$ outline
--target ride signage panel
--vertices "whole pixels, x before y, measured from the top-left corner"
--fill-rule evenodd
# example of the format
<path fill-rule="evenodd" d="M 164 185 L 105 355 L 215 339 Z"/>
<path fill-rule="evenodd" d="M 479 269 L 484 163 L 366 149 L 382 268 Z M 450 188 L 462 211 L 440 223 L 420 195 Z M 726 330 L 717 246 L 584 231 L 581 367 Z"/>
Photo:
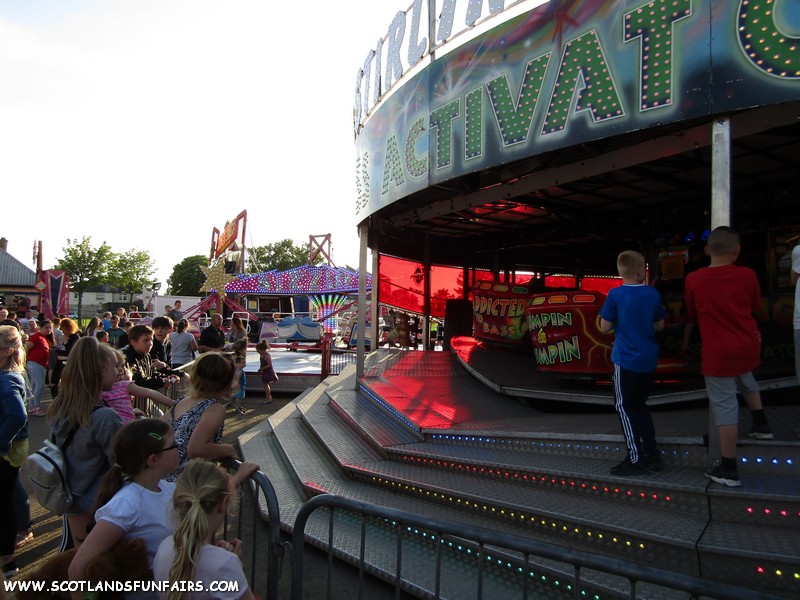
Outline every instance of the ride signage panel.
<path fill-rule="evenodd" d="M 800 1 L 754 2 L 747 0 L 617 0 L 566 2 L 552 0 L 503 23 L 448 52 L 440 51 L 441 57 L 399 79 L 392 91 L 357 128 L 357 215 L 359 220 L 410 194 L 458 177 L 554 150 L 643 129 L 752 107 L 800 100 Z M 398 13 L 392 31 L 402 31 L 411 13 Z M 361 90 L 357 94 L 357 115 L 363 115 Z M 394 65 L 403 57 L 394 51 Z M 363 68 L 356 82 L 363 81 Z M 403 73 L 402 64 L 393 72 Z"/>
<path fill-rule="evenodd" d="M 530 342 L 525 311 L 531 299 L 531 291 L 526 287 L 497 282 L 481 282 L 472 287 L 474 326 L 474 337 L 489 346 L 511 348 L 530 348 Z"/>
<path fill-rule="evenodd" d="M 589 375 L 610 373 L 612 369 L 610 358 L 613 338 L 599 330 L 598 315 L 606 296 L 598 292 L 569 291 L 536 294 L 527 310 L 526 315 L 538 371 Z"/>

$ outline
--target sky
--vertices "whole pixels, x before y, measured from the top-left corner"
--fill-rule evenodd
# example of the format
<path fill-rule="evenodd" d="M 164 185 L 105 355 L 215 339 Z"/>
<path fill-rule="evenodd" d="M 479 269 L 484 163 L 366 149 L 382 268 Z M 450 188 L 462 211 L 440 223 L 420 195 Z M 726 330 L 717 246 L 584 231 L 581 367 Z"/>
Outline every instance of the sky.
<path fill-rule="evenodd" d="M 355 214 L 355 153 L 352 118 L 356 72 L 377 40 L 385 34 L 395 13 L 408 7 L 410 0 L 308 0 L 287 4 L 261 0 L 0 0 L 0 200 L 5 210 L 0 236 L 7 238 L 9 253 L 31 269 L 33 242 L 42 241 L 43 268 L 54 267 L 68 241 L 90 237 L 93 247 L 105 242 L 115 251 L 148 250 L 156 263 L 156 279 L 165 283 L 175 265 L 189 255 L 208 255 L 213 231 L 247 210 L 246 246 L 260 246 L 288 238 L 305 247 L 310 235 L 332 234 L 332 259 L 337 266 L 359 266 Z"/>

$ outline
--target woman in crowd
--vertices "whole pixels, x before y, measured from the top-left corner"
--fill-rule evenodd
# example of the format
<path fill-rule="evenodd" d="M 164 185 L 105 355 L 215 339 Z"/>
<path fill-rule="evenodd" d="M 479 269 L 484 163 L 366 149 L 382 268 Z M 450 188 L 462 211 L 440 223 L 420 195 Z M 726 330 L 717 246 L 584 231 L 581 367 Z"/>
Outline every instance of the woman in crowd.
<path fill-rule="evenodd" d="M 17 520 L 14 510 L 14 495 L 17 488 L 19 468 L 28 456 L 28 442 L 27 419 L 25 407 L 25 384 L 21 373 L 24 367 L 21 334 L 15 326 L 0 326 L 0 516 L 0 560 L 4 577 L 14 576 L 18 570 L 14 556 L 17 533 Z"/>
<path fill-rule="evenodd" d="M 83 333 L 84 336 L 87 337 L 95 336 L 98 330 L 101 330 L 102 328 L 101 320 L 97 317 L 92 317 L 89 322 Z"/>
<path fill-rule="evenodd" d="M 61 375 L 68 357 L 76 343 L 80 338 L 78 325 L 72 319 L 66 318 L 62 318 L 59 324 L 59 327 L 63 335 L 63 349 L 57 350 L 57 361 L 51 375 L 51 395 L 55 398 L 59 392 L 59 386 Z"/>
<path fill-rule="evenodd" d="M 55 345 L 55 339 L 52 332 L 52 322 L 44 319 L 39 330 L 31 335 L 25 343 L 26 351 L 26 368 L 31 386 L 32 396 L 28 410 L 28 414 L 32 416 L 44 416 L 45 412 L 41 406 L 41 402 L 50 360 L 50 348 Z"/>
<path fill-rule="evenodd" d="M 232 318 L 230 330 L 227 335 L 227 342 L 232 345 L 241 340 L 247 340 L 247 331 L 245 326 L 242 321 L 237 315 Z"/>
<path fill-rule="evenodd" d="M 176 328 L 177 330 L 170 335 L 170 339 L 172 347 L 171 357 L 172 359 L 171 366 L 173 369 L 193 361 L 198 349 L 195 337 L 188 331 L 189 327 L 189 322 L 185 319 L 180 319 L 177 324 Z"/>
<path fill-rule="evenodd" d="M 117 377 L 115 355 L 109 346 L 100 344 L 94 337 L 84 337 L 76 342 L 64 369 L 59 394 L 53 401 L 47 414 L 51 419 L 50 436 L 60 448 L 74 430 L 71 442 L 64 452 L 69 486 L 73 494 L 73 501 L 65 514 L 74 547 L 79 547 L 85 538 L 92 514 L 91 510 L 102 478 L 114 462 L 111 450 L 111 441 L 114 435 L 122 426 L 120 418 L 114 410 L 102 405 L 102 391 L 111 389 Z M 65 534 L 62 540 L 62 549 L 69 543 Z"/>

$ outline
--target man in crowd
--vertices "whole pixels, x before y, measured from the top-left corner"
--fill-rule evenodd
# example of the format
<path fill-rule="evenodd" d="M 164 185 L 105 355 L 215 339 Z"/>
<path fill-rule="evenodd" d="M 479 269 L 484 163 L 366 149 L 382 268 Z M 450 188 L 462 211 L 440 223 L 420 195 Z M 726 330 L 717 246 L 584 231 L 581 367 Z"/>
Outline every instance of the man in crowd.
<path fill-rule="evenodd" d="M 225 337 L 222 328 L 223 316 L 219 313 L 215 313 L 211 318 L 211 324 L 202 331 L 199 339 L 198 346 L 200 352 L 217 351 L 223 350 L 225 343 Z"/>

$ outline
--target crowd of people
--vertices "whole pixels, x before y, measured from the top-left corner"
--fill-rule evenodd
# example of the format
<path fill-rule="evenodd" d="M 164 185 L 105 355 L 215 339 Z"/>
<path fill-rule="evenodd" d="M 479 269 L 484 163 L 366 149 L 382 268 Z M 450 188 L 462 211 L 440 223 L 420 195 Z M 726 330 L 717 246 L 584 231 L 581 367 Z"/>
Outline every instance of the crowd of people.
<path fill-rule="evenodd" d="M 226 598 L 252 598 L 240 564 L 241 544 L 236 540 L 215 542 L 215 536 L 233 487 L 259 467 L 245 462 L 234 478 L 208 460 L 239 456 L 232 445 L 222 443 L 227 404 L 233 401 L 241 413 L 247 348 L 247 328 L 237 316 L 226 333 L 222 328 L 222 316 L 215 313 L 197 340 L 178 303 L 145 325 L 136 306 L 90 319 L 83 329 L 70 317 L 36 318 L 31 313 L 19 318 L 0 307 L 0 511 L 0 558 L 5 578 L 18 573 L 15 551 L 33 538 L 27 494 L 18 474 L 29 453 L 27 418 L 47 416 L 51 441 L 62 449 L 72 501 L 64 513 L 60 552 L 77 548 L 69 568 L 70 579 L 83 580 L 87 563 L 122 540 L 143 539 L 150 564 L 163 578 L 201 579 L 222 577 L 242 582 L 237 593 Z M 49 384 L 53 399 L 47 412 L 42 404 L 43 391 Z M 145 413 L 136 401 L 139 397 L 149 400 L 154 410 Z M 272 366 L 266 347 L 259 350 L 261 365 Z M 172 386 L 179 386 L 184 395 L 171 394 Z M 266 382 L 267 402 L 272 399 Z"/>

